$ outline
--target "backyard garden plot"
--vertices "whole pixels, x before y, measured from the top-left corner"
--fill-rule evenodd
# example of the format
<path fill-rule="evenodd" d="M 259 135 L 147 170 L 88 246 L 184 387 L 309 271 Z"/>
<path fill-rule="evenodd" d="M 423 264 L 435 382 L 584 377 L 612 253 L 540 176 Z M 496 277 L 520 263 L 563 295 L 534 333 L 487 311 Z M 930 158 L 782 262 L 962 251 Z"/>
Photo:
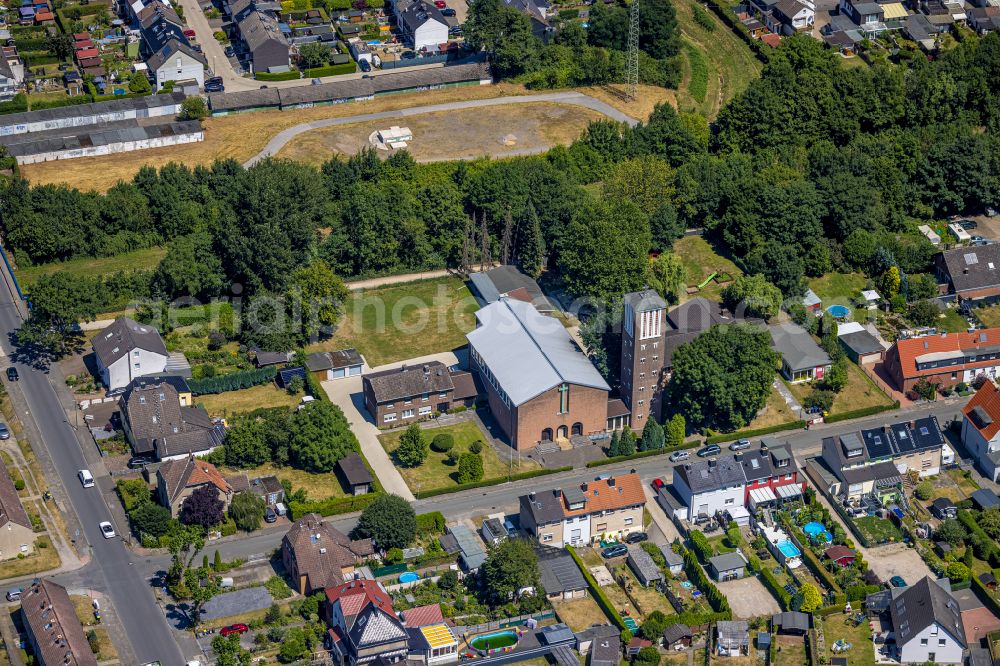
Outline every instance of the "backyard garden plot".
<path fill-rule="evenodd" d="M 458 485 L 458 465 L 449 462 L 449 454 L 454 452 L 460 455 L 469 451 L 474 442 L 480 442 L 481 448 L 479 455 L 483 464 L 483 480 L 506 478 L 508 474 L 516 474 L 538 469 L 539 465 L 533 461 L 522 459 L 501 460 L 491 445 L 485 444 L 489 440 L 474 421 L 465 421 L 452 425 L 422 429 L 423 435 L 428 443 L 436 436 L 442 434 L 452 435 L 455 446 L 448 452 L 439 452 L 430 447 L 426 459 L 417 467 L 403 467 L 397 463 L 396 466 L 409 488 L 416 493 L 445 488 Z M 391 457 L 399 446 L 401 438 L 406 430 L 401 429 L 380 435 L 379 439 L 383 447 Z"/>
<path fill-rule="evenodd" d="M 806 647 L 804 637 L 792 636 L 778 635 L 771 638 L 775 645 L 775 657 L 772 661 L 773 666 L 799 666 L 809 663 L 806 654 Z"/>
<path fill-rule="evenodd" d="M 88 276 L 101 275 L 106 276 L 128 270 L 154 270 L 166 253 L 166 247 L 152 247 L 109 257 L 94 258 L 90 257 L 17 268 L 15 274 L 22 288 L 27 288 L 41 277 L 59 271 L 64 271 L 74 275 Z"/>
<path fill-rule="evenodd" d="M 686 236 L 674 242 L 673 251 L 681 260 L 685 270 L 688 289 L 697 289 L 691 296 L 699 296 L 719 301 L 723 285 L 721 284 L 741 274 L 739 268 L 729 259 L 718 254 L 704 238 L 699 236 Z"/>
<path fill-rule="evenodd" d="M 441 278 L 411 282 L 372 289 L 352 291 L 341 323 L 331 338 L 309 346 L 307 351 L 331 351 L 355 347 L 371 367 L 454 349 L 468 344 L 464 335 L 475 328 L 475 311 L 480 307 L 463 280 L 450 276 Z"/>
<path fill-rule="evenodd" d="M 603 617 L 608 622 L 612 621 L 605 617 L 603 611 L 589 594 L 587 597 L 565 601 L 553 601 L 553 606 L 561 622 L 566 624 L 575 632 L 583 631 L 595 623 L 599 623 Z"/>
<path fill-rule="evenodd" d="M 893 405 L 893 401 L 854 363 L 848 363 L 847 383 L 841 391 L 837 393 L 829 412 L 830 416 L 863 409 Z M 802 403 L 812 391 L 816 382 L 785 384 L 798 401 Z"/>
<path fill-rule="evenodd" d="M 815 616 L 824 638 L 819 646 L 819 658 L 822 663 L 830 663 L 831 658 L 838 657 L 845 657 L 851 666 L 874 666 L 875 662 L 874 644 L 872 640 L 871 630 L 867 622 L 855 623 L 850 616 L 836 613 L 825 617 Z M 835 646 L 847 648 L 844 650 L 835 651 Z"/>

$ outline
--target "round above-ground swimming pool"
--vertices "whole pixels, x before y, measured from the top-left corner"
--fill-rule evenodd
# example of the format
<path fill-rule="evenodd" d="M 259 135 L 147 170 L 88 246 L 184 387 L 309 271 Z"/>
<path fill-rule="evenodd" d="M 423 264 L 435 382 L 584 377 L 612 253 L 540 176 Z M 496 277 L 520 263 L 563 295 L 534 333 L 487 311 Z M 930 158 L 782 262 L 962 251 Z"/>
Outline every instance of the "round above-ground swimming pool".
<path fill-rule="evenodd" d="M 399 576 L 399 582 L 402 583 L 413 582 L 419 580 L 420 576 L 414 572 L 405 572 Z"/>
<path fill-rule="evenodd" d="M 473 638 L 470 642 L 470 646 L 477 650 L 484 652 L 511 647 L 517 644 L 518 640 L 518 636 L 514 631 L 504 630 L 482 635 Z"/>
<path fill-rule="evenodd" d="M 836 318 L 845 318 L 850 315 L 850 310 L 847 306 L 841 305 L 832 305 L 827 308 L 827 312 L 832 316 Z"/>
<path fill-rule="evenodd" d="M 818 541 L 821 540 L 825 542 L 831 541 L 832 537 L 823 524 L 815 521 L 803 525 L 803 532 L 811 538 Z"/>

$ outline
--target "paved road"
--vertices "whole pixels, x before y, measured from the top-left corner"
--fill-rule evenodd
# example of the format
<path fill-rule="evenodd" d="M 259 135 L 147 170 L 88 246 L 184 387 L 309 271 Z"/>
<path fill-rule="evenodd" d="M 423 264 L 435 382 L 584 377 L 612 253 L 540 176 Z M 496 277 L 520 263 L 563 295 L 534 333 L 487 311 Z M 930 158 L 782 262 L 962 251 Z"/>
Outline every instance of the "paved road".
<path fill-rule="evenodd" d="M 416 512 L 441 511 L 450 522 L 499 511 L 512 512 L 517 510 L 519 497 L 533 489 L 566 486 L 591 480 L 598 474 L 620 474 L 635 469 L 647 486 L 655 478 L 663 478 L 667 483 L 672 480 L 672 465 L 664 456 L 625 462 L 593 469 L 578 469 L 553 475 L 414 501 L 412 505 Z M 917 406 L 860 420 L 815 426 L 809 431 L 803 430 L 777 436 L 788 441 L 801 465 L 805 458 L 819 454 L 822 438 L 866 428 L 880 427 L 887 422 L 919 417 L 931 414 L 936 415 L 941 423 L 960 415 L 965 399 L 954 399 L 948 402 L 939 402 Z M 224 559 L 241 558 L 268 557 L 280 544 L 285 529 L 274 529 L 234 541 L 208 545 L 205 549 L 218 550 Z M 145 568 L 150 575 L 169 566 L 170 556 L 157 556 L 146 559 Z M 356 524 L 356 515 L 337 517 L 329 522 L 347 534 Z"/>
<path fill-rule="evenodd" d="M 77 470 L 88 467 L 72 425 L 67 422 L 65 413 L 47 374 L 22 363 L 15 363 L 21 378 L 16 387 L 8 385 L 8 389 L 20 389 L 29 409 L 22 419 L 33 419 L 50 456 L 58 471 L 61 483 L 82 527 L 82 533 L 76 542 L 90 544 L 87 554 L 96 566 L 90 567 L 86 582 L 106 591 L 119 615 L 132 644 L 132 649 L 138 664 L 159 660 L 166 666 L 185 663 L 180 649 L 173 639 L 165 619 L 155 604 L 151 589 L 138 570 L 130 553 L 120 539 L 104 539 L 98 527 L 99 522 L 112 519 L 97 487 L 84 489 L 76 478 Z M 23 323 L 16 304 L 6 286 L 0 282 L 0 346 L 9 358 L 13 351 L 8 337 Z"/>
<path fill-rule="evenodd" d="M 324 119 L 300 124 L 286 129 L 271 139 L 261 152 L 246 162 L 244 166 L 249 167 L 266 158 L 274 155 L 291 140 L 302 133 L 328 127 L 385 119 L 400 119 L 416 115 L 435 112 L 516 104 L 547 102 L 581 106 L 597 111 L 614 120 L 636 126 L 638 122 L 610 105 L 587 95 L 576 92 L 558 92 L 526 96 L 513 96 L 490 99 L 472 100 L 423 106 L 337 118 Z"/>

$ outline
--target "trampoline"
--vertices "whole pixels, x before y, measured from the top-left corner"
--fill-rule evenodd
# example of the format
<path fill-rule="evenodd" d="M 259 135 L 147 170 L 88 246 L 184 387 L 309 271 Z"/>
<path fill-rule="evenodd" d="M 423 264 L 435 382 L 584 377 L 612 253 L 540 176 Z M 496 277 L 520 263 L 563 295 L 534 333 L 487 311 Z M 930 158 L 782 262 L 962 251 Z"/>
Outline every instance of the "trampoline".
<path fill-rule="evenodd" d="M 850 309 L 846 306 L 842 305 L 832 305 L 827 308 L 827 312 L 833 317 L 842 319 L 848 317 L 850 313 Z"/>

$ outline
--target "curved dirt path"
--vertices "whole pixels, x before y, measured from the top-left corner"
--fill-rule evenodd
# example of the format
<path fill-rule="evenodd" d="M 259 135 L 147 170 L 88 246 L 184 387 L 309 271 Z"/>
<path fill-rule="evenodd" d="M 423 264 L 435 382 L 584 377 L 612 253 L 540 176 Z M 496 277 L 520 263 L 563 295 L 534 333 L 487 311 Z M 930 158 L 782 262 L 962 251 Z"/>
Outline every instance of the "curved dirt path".
<path fill-rule="evenodd" d="M 293 126 L 282 131 L 269 141 L 262 151 L 244 163 L 244 167 L 249 167 L 266 158 L 275 155 L 294 138 L 306 132 L 333 126 L 346 125 L 376 120 L 405 118 L 411 116 L 436 112 L 516 104 L 547 102 L 580 106 L 596 111 L 614 120 L 626 123 L 634 127 L 639 122 L 604 102 L 579 92 L 559 92 L 525 96 L 515 96 L 447 103 L 351 116 L 318 120 Z"/>

